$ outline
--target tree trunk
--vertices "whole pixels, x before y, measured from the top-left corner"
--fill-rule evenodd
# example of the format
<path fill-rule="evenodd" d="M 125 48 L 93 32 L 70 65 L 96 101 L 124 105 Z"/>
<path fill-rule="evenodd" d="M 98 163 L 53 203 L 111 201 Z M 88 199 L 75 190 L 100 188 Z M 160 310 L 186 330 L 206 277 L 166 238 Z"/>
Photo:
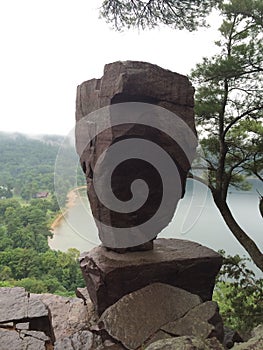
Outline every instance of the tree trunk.
<path fill-rule="evenodd" d="M 238 241 L 245 249 L 248 253 L 253 261 L 259 269 L 263 272 L 263 253 L 259 249 L 255 243 L 242 229 L 238 224 L 232 214 L 225 200 L 218 198 L 215 194 L 213 195 L 215 203 L 219 210 L 225 222 L 235 237 Z"/>

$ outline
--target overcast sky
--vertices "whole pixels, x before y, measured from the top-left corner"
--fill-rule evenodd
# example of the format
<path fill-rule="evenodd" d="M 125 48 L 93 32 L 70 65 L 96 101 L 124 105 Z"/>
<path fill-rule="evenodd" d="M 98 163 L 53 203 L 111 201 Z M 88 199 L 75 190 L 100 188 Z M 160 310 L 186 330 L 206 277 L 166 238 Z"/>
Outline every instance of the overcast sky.
<path fill-rule="evenodd" d="M 147 61 L 182 74 L 188 74 L 195 64 L 201 61 L 203 56 L 209 56 L 215 52 L 216 48 L 213 43 L 217 38 L 217 29 L 221 20 L 215 14 L 211 18 L 212 27 L 192 33 L 164 28 L 141 32 L 135 31 L 115 32 L 102 20 L 98 20 L 99 14 L 98 8 L 102 1 L 92 0 L 11 0 L 1 2 L 0 7 L 1 59 L 0 70 L 0 95 L 1 131 L 15 131 L 31 134 L 67 134 L 74 126 L 75 98 L 77 85 L 88 79 L 102 77 L 104 64 L 119 60 L 138 60 Z"/>

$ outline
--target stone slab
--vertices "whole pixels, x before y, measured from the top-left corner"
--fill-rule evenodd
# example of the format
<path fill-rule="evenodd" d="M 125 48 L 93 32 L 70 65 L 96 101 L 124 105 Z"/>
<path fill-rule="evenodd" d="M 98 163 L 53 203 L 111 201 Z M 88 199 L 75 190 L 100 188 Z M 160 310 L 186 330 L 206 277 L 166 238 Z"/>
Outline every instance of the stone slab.
<path fill-rule="evenodd" d="M 185 316 L 180 319 L 174 321 L 167 324 L 162 327 L 162 330 L 170 334 L 177 336 L 182 336 L 191 335 L 195 336 L 200 337 L 204 339 L 212 337 L 216 337 L 220 342 L 223 342 L 224 336 L 223 322 L 221 317 L 219 313 L 219 309 L 217 303 L 213 301 L 208 301 L 198 305 L 194 308 L 187 312 Z"/>
<path fill-rule="evenodd" d="M 30 294 L 23 288 L 17 287 L 12 288 L 0 288 L 0 322 L 17 321 L 22 320 L 28 318 L 35 318 L 48 317 L 49 313 L 48 308 L 39 300 L 30 298 Z"/>
<path fill-rule="evenodd" d="M 211 300 L 216 276 L 222 264 L 222 258 L 219 254 L 208 248 L 197 243 L 189 241 L 177 239 L 163 239 L 159 238 L 154 243 L 154 248 L 152 251 L 138 252 L 128 252 L 124 254 L 119 254 L 100 246 L 93 249 L 87 253 L 83 253 L 80 258 L 80 264 L 90 297 L 98 314 L 101 315 L 103 311 L 127 294 L 142 288 L 152 283 L 158 282 L 181 288 L 192 293 L 200 296 L 203 301 Z"/>
<path fill-rule="evenodd" d="M 17 329 L 21 329 L 24 327 L 26 327 L 32 331 L 37 331 L 44 332 L 52 341 L 54 340 L 49 309 L 41 300 L 33 298 L 24 288 L 17 287 L 11 288 L 4 288 L 0 288 L 0 323 L 8 323 L 12 322 Z M 2 333 L 3 337 L 7 338 L 11 335 L 8 333 Z M 30 341 L 31 343 L 31 338 L 30 338 L 24 342 Z M 32 340 L 33 344 L 36 340 Z"/>
<path fill-rule="evenodd" d="M 119 341 L 128 349 L 133 350 L 143 345 L 147 339 L 154 335 L 164 324 L 180 318 L 191 309 L 201 303 L 200 297 L 178 288 L 166 284 L 158 283 L 154 283 L 134 292 L 126 295 L 106 310 L 101 316 L 98 323 L 101 329 L 105 329 L 110 336 Z"/>
<path fill-rule="evenodd" d="M 47 349 L 46 344 L 48 344 L 44 341 L 31 336 L 22 337 L 18 332 L 8 330 L 0 329 L 0 346 L 1 350 L 18 350 L 22 349 L 31 350 L 45 350 Z"/>

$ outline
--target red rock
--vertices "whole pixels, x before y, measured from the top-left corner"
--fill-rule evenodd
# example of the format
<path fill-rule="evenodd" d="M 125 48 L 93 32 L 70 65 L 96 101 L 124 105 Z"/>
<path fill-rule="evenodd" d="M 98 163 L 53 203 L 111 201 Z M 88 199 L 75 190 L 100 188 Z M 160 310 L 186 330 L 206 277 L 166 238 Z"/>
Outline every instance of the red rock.
<path fill-rule="evenodd" d="M 111 337 L 120 342 L 128 349 L 132 350 L 138 348 L 144 344 L 148 338 L 152 336 L 166 323 L 182 317 L 188 311 L 195 306 L 201 303 L 201 298 L 186 291 L 166 284 L 158 283 L 153 283 L 141 289 L 126 295 L 106 310 L 100 317 L 99 322 L 101 329 L 105 329 Z"/>
<path fill-rule="evenodd" d="M 167 324 L 162 327 L 162 330 L 170 334 L 177 336 L 183 336 L 188 335 L 200 337 L 203 339 L 215 337 L 222 343 L 224 338 L 224 333 L 223 322 L 221 317 L 219 313 L 219 309 L 217 303 L 213 301 L 208 301 L 194 307 L 181 318 Z"/>
<path fill-rule="evenodd" d="M 150 251 L 140 252 L 128 252 L 124 254 L 120 254 L 110 251 L 103 247 L 96 247 L 87 253 L 83 253 L 80 258 L 80 264 L 90 297 L 99 315 L 106 309 L 125 295 L 155 282 L 165 283 L 185 290 L 200 296 L 203 301 L 211 300 L 213 290 L 216 276 L 222 264 L 222 257 L 217 253 L 212 250 L 197 243 L 176 239 L 157 239 L 154 243 L 154 249 Z"/>
<path fill-rule="evenodd" d="M 194 118 L 194 90 L 187 77 L 144 62 L 125 61 L 112 63 L 105 66 L 103 78 L 89 80 L 78 86 L 76 104 L 76 148 L 87 180 L 89 201 L 98 229 L 100 238 L 104 246 L 111 248 L 124 249 L 132 247 L 141 250 L 151 249 L 151 245 L 146 243 L 152 241 L 158 234 L 171 221 L 179 199 L 184 195 L 186 177 L 195 153 L 196 144 Z M 137 187 L 131 188 L 134 180 L 142 180 Z M 113 165 L 123 152 L 125 156 L 120 162 Z M 148 186 L 148 193 L 144 192 L 142 181 Z M 117 155 L 110 152 L 113 148 L 118 150 Z M 126 208 L 134 200 L 138 204 Z M 99 190 L 106 201 L 101 200 Z M 103 110 L 99 108 L 112 106 Z M 114 166 L 114 172 L 109 170 Z"/>

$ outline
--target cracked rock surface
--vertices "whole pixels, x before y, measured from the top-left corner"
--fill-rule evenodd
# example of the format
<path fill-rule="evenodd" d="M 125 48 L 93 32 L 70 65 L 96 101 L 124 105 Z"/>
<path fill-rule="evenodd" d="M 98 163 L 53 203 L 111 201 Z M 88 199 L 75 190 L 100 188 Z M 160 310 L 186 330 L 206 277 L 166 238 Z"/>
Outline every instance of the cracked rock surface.
<path fill-rule="evenodd" d="M 219 350 L 223 349 L 220 343 L 216 337 L 220 338 L 218 331 L 221 327 L 217 304 L 211 301 L 203 302 L 199 296 L 182 289 L 161 283 L 152 283 L 145 287 L 126 295 L 104 311 L 99 319 L 85 290 L 76 291 L 80 298 L 70 298 L 49 294 L 40 295 L 27 293 L 23 288 L 0 288 L 0 308 L 1 312 L 0 333 L 0 350 L 7 350 L 138 350 L 145 349 L 154 350 L 185 349 L 189 350 L 196 349 L 210 349 Z M 194 327 L 199 323 L 201 327 Z M 260 339 L 256 338 L 259 345 Z"/>
<path fill-rule="evenodd" d="M 49 349 L 54 339 L 49 310 L 45 304 L 40 300 L 31 298 L 29 293 L 23 288 L 16 287 L 14 288 L 0 288 L 0 346 L 1 350 L 18 350 L 22 349 L 35 350 Z"/>
<path fill-rule="evenodd" d="M 48 308 L 40 301 L 36 299 L 35 300 L 31 299 L 29 293 L 24 290 L 26 289 L 18 287 L 13 288 L 1 288 L 0 313 L 0 321 L 1 323 L 5 322 L 14 321 L 24 320 L 30 318 L 48 317 Z"/>
<path fill-rule="evenodd" d="M 203 301 L 211 300 L 216 276 L 222 264 L 222 257 L 214 251 L 206 247 L 194 242 L 178 239 L 165 239 L 161 238 L 154 241 L 154 249 L 150 251 L 140 252 L 128 252 L 124 254 L 119 254 L 100 246 L 93 249 L 87 253 L 83 253 L 80 258 L 80 264 L 90 297 L 99 315 L 106 309 L 127 294 L 140 289 L 154 282 L 158 282 L 163 283 L 189 291 L 191 293 L 199 295 Z"/>
<path fill-rule="evenodd" d="M 79 344 L 87 338 L 86 330 L 92 318 L 92 304 L 87 299 L 85 306 L 83 300 L 76 298 L 69 298 L 51 294 L 30 294 L 23 288 L 14 287 L 16 288 L 0 288 L 0 350 L 52 350 L 55 342 L 59 344 L 76 344 L 75 348 L 66 347 L 62 349 L 82 349 Z M 64 340 L 65 339 L 70 339 L 70 341 Z"/>
<path fill-rule="evenodd" d="M 104 329 L 115 339 L 121 342 L 127 348 L 132 350 L 136 349 L 165 324 L 171 321 L 179 318 L 186 314 L 188 310 L 201 303 L 200 297 L 178 288 L 170 286 L 166 284 L 155 283 L 125 296 L 116 303 L 110 307 L 104 312 L 99 320 L 99 325 Z"/>
<path fill-rule="evenodd" d="M 199 338 L 192 336 L 181 336 L 183 337 L 179 337 L 161 340 L 155 342 L 148 346 L 145 350 L 201 350 L 224 350 L 224 348 L 219 342 L 216 338 L 214 338 L 203 340 Z"/>
<path fill-rule="evenodd" d="M 168 323 L 162 327 L 162 330 L 170 334 L 177 336 L 183 336 L 187 335 L 198 336 L 204 339 L 212 337 L 217 337 L 222 343 L 224 336 L 224 332 L 222 319 L 220 315 L 217 303 L 212 301 L 206 301 L 208 302 L 202 303 L 191 309 L 183 317 L 172 322 Z"/>

